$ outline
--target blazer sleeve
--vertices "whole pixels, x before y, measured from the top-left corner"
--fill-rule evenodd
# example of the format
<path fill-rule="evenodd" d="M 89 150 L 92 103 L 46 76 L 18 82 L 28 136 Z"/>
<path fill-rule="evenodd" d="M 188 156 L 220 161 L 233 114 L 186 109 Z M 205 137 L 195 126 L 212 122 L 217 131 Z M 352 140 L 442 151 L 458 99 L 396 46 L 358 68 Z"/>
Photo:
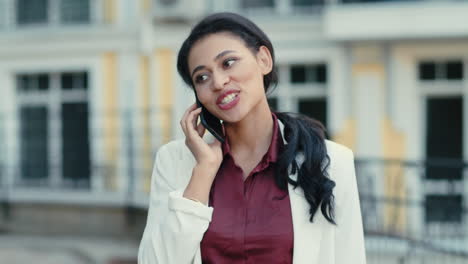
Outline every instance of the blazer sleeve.
<path fill-rule="evenodd" d="M 336 211 L 337 226 L 335 234 L 335 256 L 336 264 L 346 263 L 365 264 L 366 262 L 365 249 L 362 220 L 356 177 L 354 162 L 354 156 L 351 150 L 345 149 L 343 158 L 337 166 L 340 166 L 335 173 L 340 173 L 342 178 L 342 182 L 341 197 L 336 197 L 337 204 Z"/>
<path fill-rule="evenodd" d="M 151 184 L 150 200 L 147 221 L 141 242 L 139 247 L 138 258 L 138 264 L 186 264 L 193 263 L 196 255 L 199 255 L 201 240 L 211 220 L 213 208 L 183 197 L 182 195 L 185 188 L 181 189 L 174 188 L 176 180 L 177 166 L 186 167 L 179 158 L 175 157 L 174 148 L 170 149 L 168 145 L 164 145 L 157 153 L 152 175 Z"/>

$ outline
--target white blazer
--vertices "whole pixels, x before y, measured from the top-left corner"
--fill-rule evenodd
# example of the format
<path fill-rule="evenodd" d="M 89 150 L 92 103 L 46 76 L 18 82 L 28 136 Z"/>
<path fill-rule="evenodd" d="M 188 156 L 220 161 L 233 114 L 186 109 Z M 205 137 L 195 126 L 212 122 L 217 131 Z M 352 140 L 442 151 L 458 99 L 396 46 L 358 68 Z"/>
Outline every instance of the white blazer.
<path fill-rule="evenodd" d="M 151 192 L 147 222 L 138 252 L 138 264 L 201 264 L 200 242 L 211 221 L 212 213 L 215 209 L 183 197 L 182 195 L 191 177 L 192 170 L 196 163 L 195 159 L 183 140 L 176 140 L 162 146 L 157 153 L 151 181 Z M 335 198 L 335 219 L 338 226 L 328 223 L 319 209 L 316 213 L 312 224 L 309 220 L 309 206 L 300 187 L 294 189 L 289 183 L 289 189 L 294 236 L 293 264 L 339 264 L 343 263 L 366 264 L 362 223 L 352 150 L 326 139 L 326 146 L 330 161 L 328 172 L 331 179 L 335 181 L 336 185 L 333 191 Z M 278 120 L 282 136 L 284 125 Z M 291 179 L 297 179 L 297 174 L 290 174 Z M 300 154 L 296 159 L 301 164 L 302 160 Z"/>

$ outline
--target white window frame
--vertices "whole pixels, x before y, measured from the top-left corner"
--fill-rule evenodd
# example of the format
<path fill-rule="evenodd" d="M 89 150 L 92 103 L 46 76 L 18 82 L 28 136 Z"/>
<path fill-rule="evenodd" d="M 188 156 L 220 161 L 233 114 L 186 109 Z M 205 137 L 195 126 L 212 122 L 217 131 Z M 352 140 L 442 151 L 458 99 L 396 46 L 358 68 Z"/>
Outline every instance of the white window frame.
<path fill-rule="evenodd" d="M 330 118 L 329 107 L 328 105 L 329 101 L 328 99 L 330 90 L 329 87 L 330 80 L 327 78 L 327 80 L 324 84 L 314 83 L 307 83 L 295 84 L 291 83 L 290 68 L 293 65 L 298 65 L 325 64 L 327 69 L 327 77 L 331 76 L 329 75 L 330 63 L 326 61 L 308 61 L 310 62 L 292 63 L 283 63 L 278 65 L 278 72 L 279 82 L 277 87 L 273 93 L 268 98 L 277 99 L 277 111 L 298 112 L 299 110 L 299 101 L 302 99 L 324 99 L 327 104 L 327 123 L 329 124 Z"/>
<path fill-rule="evenodd" d="M 62 23 L 60 20 L 60 16 L 59 12 L 60 6 L 60 0 L 48 0 L 49 7 L 47 8 L 48 12 L 47 17 L 47 22 L 43 23 L 35 23 L 23 25 L 19 25 L 16 20 L 17 4 L 17 0 L 3 0 L 5 9 L 5 17 L 3 18 L 3 22 L 4 26 L 2 26 L 2 17 L 0 14 L 0 30 L 5 29 L 25 29 L 45 27 L 77 27 L 101 22 L 102 18 L 102 10 L 103 0 L 89 0 L 90 10 L 89 21 L 80 23 Z M 0 8 L 0 12 L 2 11 Z"/>
<path fill-rule="evenodd" d="M 299 15 L 304 14 L 309 15 L 312 14 L 316 13 L 311 11 L 314 9 L 312 5 L 312 10 L 308 11 L 309 7 L 305 9 L 308 10 L 304 12 L 303 8 L 299 8 L 294 5 L 292 0 L 273 0 L 273 7 L 254 7 L 244 8 L 242 5 L 242 0 L 237 0 L 237 9 L 243 13 L 250 15 L 264 15 L 268 16 L 272 14 L 287 15 L 295 14 Z"/>
<path fill-rule="evenodd" d="M 29 183 L 38 183 L 41 187 L 57 189 L 67 187 L 68 183 L 62 176 L 62 157 L 61 153 L 63 141 L 61 136 L 62 126 L 60 115 L 62 104 L 67 102 L 80 103 L 85 103 L 89 104 L 88 94 L 89 86 L 89 81 L 87 89 L 73 90 L 63 90 L 60 85 L 60 77 L 63 72 L 72 72 L 68 70 L 65 71 L 17 72 L 16 76 L 42 73 L 49 75 L 49 88 L 45 91 L 41 91 L 27 92 L 17 91 L 17 105 L 18 113 L 23 106 L 45 106 L 48 111 L 48 156 L 49 174 L 44 183 L 39 183 L 33 180 L 22 179 L 19 174 L 14 182 L 21 186 L 25 185 L 29 187 Z M 88 69 L 76 69 L 75 72 L 87 72 L 88 77 L 91 71 Z M 91 188 L 92 175 L 90 175 L 89 184 Z M 16 85 L 16 89 L 19 87 Z"/>
<path fill-rule="evenodd" d="M 416 80 L 421 100 L 421 114 L 423 115 L 421 119 L 421 131 L 425 134 L 421 138 L 421 152 L 425 159 L 426 147 L 427 115 L 427 100 L 430 98 L 440 98 L 461 97 L 463 102 L 463 116 L 466 117 L 466 106 L 468 98 L 466 94 L 466 88 L 468 88 L 468 59 L 461 54 L 458 56 L 446 56 L 440 55 L 435 57 L 427 56 L 416 57 L 414 65 L 416 76 Z M 464 68 L 463 79 L 459 80 L 446 80 L 438 78 L 437 70 L 441 67 L 436 66 L 436 80 L 419 80 L 419 62 L 429 62 L 442 63 L 451 60 L 461 60 Z M 466 216 L 462 211 L 462 220 L 460 223 L 446 222 L 426 222 L 424 215 L 425 208 L 422 208 L 422 212 L 421 220 L 422 220 L 426 236 L 434 235 L 437 238 L 437 232 L 441 232 L 444 234 L 449 234 L 458 235 L 464 227 L 468 220 Z M 461 184 L 450 193 L 443 190 L 445 186 L 440 186 L 440 182 L 436 188 L 436 180 L 420 179 L 426 188 L 422 188 L 422 197 L 425 201 L 428 195 L 452 194 L 461 195 L 463 199 L 467 199 L 465 192 L 464 180 L 462 177 Z M 466 128 L 467 124 L 464 124 L 462 135 L 466 135 Z M 463 148 L 463 158 L 467 156 L 466 148 Z M 467 176 L 467 169 L 463 173 L 465 179 Z M 462 203 L 462 209 L 467 206 Z"/>

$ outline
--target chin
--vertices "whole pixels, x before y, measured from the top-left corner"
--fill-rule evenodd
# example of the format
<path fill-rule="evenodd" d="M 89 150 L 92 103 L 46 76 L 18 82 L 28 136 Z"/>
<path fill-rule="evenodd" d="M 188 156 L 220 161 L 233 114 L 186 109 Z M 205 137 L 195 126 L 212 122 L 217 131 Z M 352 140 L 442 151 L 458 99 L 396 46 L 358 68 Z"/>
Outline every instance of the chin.
<path fill-rule="evenodd" d="M 223 119 L 222 117 L 223 122 L 230 123 L 236 123 L 244 119 L 246 115 L 247 114 L 243 113 L 236 112 L 228 115 L 225 115 Z"/>

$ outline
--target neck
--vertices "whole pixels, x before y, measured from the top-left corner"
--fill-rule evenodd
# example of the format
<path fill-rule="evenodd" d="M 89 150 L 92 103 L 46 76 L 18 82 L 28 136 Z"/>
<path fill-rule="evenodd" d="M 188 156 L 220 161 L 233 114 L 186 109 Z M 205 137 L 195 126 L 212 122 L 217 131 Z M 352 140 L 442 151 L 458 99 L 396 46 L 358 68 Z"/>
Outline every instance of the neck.
<path fill-rule="evenodd" d="M 226 134 L 229 142 L 230 148 L 233 153 L 243 154 L 244 153 L 264 154 L 268 149 L 272 140 L 273 130 L 273 121 L 270 109 L 266 100 L 262 100 L 252 111 L 248 113 L 246 117 L 240 121 L 235 123 L 225 123 L 224 125 Z"/>

